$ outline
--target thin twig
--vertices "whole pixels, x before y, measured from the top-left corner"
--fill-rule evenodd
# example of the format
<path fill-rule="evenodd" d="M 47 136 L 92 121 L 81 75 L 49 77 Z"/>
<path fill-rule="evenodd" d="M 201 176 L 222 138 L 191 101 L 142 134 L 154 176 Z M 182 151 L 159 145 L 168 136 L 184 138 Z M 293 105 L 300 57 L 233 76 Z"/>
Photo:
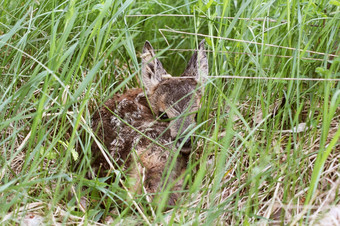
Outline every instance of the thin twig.
<path fill-rule="evenodd" d="M 262 80 L 278 80 L 295 81 L 328 81 L 339 82 L 340 80 L 340 79 L 333 79 L 315 78 L 290 78 L 284 77 L 286 78 L 272 77 L 255 77 L 245 76 L 227 75 L 220 75 L 216 76 L 209 76 L 209 78 L 221 78 L 238 79 L 245 79 Z"/>
<path fill-rule="evenodd" d="M 125 17 L 193 17 L 208 18 L 207 16 L 203 15 L 195 15 L 177 14 L 135 14 L 133 15 L 125 15 Z M 229 17 L 219 16 L 215 16 L 211 18 L 208 19 L 215 19 L 213 18 L 222 19 L 226 19 L 233 20 L 236 18 L 237 20 L 256 21 L 263 21 L 276 23 L 287 24 L 288 22 L 284 20 L 279 21 L 274 19 L 266 18 L 243 18 Z M 315 27 L 321 27 L 321 26 L 313 24 L 312 24 L 308 26 Z M 331 19 L 328 17 L 324 17 L 326 18 L 317 18 L 321 20 Z"/>
<path fill-rule="evenodd" d="M 207 50 L 203 50 L 206 52 L 224 53 L 233 54 L 253 55 L 258 55 L 255 53 L 237 52 L 225 51 L 219 51 Z M 170 51 L 187 52 L 191 52 L 198 51 L 195 49 L 157 49 L 154 51 Z M 262 54 L 265 56 L 275 57 L 284 58 L 293 58 L 293 56 L 278 55 L 268 54 Z M 317 58 L 308 58 L 302 57 L 299 59 L 307 60 L 320 61 L 324 61 L 323 59 Z"/>
<path fill-rule="evenodd" d="M 135 15 L 127 15 L 124 17 L 194 17 L 207 18 L 207 16 L 201 15 L 194 15 L 176 14 L 137 14 Z M 272 19 L 266 18 L 237 18 L 238 20 L 257 21 L 263 21 L 274 22 L 287 23 L 287 21 L 280 21 Z M 216 16 L 213 18 L 224 19 L 235 19 L 235 17 L 230 17 Z"/>
<path fill-rule="evenodd" d="M 80 210 L 84 213 L 86 212 L 86 208 L 85 210 L 86 207 L 84 208 L 78 197 L 74 187 L 72 184 L 71 189 L 71 190 L 79 206 Z"/>
<path fill-rule="evenodd" d="M 207 18 L 206 16 L 202 15 L 195 15 L 177 14 L 136 14 L 134 15 L 127 15 L 124 17 L 196 17 Z M 275 22 L 286 23 L 288 22 L 284 20 L 280 21 L 272 19 L 266 18 L 245 18 L 239 17 L 238 20 L 247 20 L 262 21 Z M 214 18 L 222 19 L 226 19 L 231 20 L 235 19 L 237 17 L 223 16 L 215 16 Z"/>
<path fill-rule="evenodd" d="M 185 32 L 172 29 L 160 29 L 158 30 L 163 31 L 181 34 L 192 35 L 203 37 L 214 38 L 224 40 L 240 42 L 245 43 L 260 45 L 264 45 L 265 46 L 278 48 L 292 50 L 296 50 L 301 52 L 305 52 L 309 53 L 322 55 L 330 57 L 330 56 L 334 57 L 338 57 L 338 55 L 322 53 L 322 52 L 311 51 L 309 50 L 305 50 L 289 47 L 276 45 L 272 44 L 268 44 L 251 41 L 236 39 L 223 37 L 210 35 L 201 34 L 188 32 Z"/>
<path fill-rule="evenodd" d="M 340 79 L 332 79 L 314 78 L 289 78 L 285 77 L 281 78 L 277 77 L 253 77 L 247 76 L 229 75 L 217 75 L 213 76 L 208 76 L 208 78 L 218 78 L 237 79 L 242 79 L 261 80 L 277 80 L 296 81 L 324 81 L 339 82 L 340 80 Z M 179 79 L 188 78 L 197 78 L 193 76 L 186 76 L 184 77 L 173 77 L 176 78 L 181 78 Z"/>

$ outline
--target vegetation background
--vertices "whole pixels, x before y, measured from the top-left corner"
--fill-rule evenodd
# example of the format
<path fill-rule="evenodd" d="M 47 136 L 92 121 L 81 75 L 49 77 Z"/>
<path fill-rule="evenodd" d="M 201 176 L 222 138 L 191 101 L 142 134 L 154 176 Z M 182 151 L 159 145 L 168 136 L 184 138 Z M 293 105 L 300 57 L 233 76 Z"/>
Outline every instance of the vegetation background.
<path fill-rule="evenodd" d="M 340 145 L 339 141 L 340 95 L 340 0 L 244 0 L 236 1 L 208 0 L 150 1 L 134 0 L 0 0 L 0 224 L 100 224 L 104 223 L 123 224 L 235 225 L 264 224 L 323 224 L 340 222 Z M 202 39 L 206 39 L 211 77 L 208 82 L 197 124 L 194 147 L 185 179 L 188 185 L 183 191 L 183 197 L 173 209 L 164 211 L 165 199 L 149 204 L 145 195 L 138 196 L 128 202 L 126 191 L 119 186 L 119 179 L 124 180 L 124 172 L 115 169 L 115 177 L 86 179 L 86 175 L 91 171 L 91 115 L 105 100 L 129 88 L 140 86 L 140 53 L 145 40 L 149 40 L 157 50 L 159 57 L 170 74 L 180 75 L 198 43 Z"/>

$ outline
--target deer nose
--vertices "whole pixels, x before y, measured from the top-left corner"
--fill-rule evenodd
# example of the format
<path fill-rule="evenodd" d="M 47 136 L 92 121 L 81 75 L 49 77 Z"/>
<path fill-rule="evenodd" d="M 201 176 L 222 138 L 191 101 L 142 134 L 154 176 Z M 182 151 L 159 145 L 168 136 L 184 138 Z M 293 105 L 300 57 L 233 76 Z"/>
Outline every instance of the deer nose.
<path fill-rule="evenodd" d="M 183 145 L 184 148 L 188 148 L 191 147 L 191 138 L 189 137 L 185 142 Z M 184 138 L 181 138 L 177 140 L 179 141 L 177 142 L 182 143 L 184 139 Z"/>

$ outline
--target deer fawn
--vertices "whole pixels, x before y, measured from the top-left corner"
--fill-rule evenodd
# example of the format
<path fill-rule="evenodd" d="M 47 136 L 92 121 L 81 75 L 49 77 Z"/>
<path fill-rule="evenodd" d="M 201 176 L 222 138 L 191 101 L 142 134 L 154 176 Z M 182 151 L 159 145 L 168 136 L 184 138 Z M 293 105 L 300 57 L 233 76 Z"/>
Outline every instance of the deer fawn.
<path fill-rule="evenodd" d="M 191 139 L 188 132 L 195 124 L 195 113 L 199 110 L 202 88 L 208 73 L 208 64 L 203 41 L 199 44 L 199 49 L 194 53 L 181 77 L 173 77 L 166 72 L 161 63 L 155 56 L 154 49 L 147 40 L 143 48 L 142 61 L 142 81 L 145 88 L 145 92 L 141 89 L 131 89 L 121 95 L 116 95 L 105 103 L 103 107 L 94 114 L 92 120 L 92 128 L 112 157 L 116 164 L 122 168 L 130 180 L 129 190 L 140 194 L 143 189 L 153 197 L 166 186 L 171 186 L 170 190 L 176 192 L 169 195 L 168 205 L 174 205 L 179 196 L 179 191 L 183 189 L 183 174 L 186 169 L 191 147 Z M 96 143 L 92 144 L 92 152 L 97 157 L 94 161 L 94 166 L 99 166 L 106 171 L 110 166 L 101 153 Z"/>

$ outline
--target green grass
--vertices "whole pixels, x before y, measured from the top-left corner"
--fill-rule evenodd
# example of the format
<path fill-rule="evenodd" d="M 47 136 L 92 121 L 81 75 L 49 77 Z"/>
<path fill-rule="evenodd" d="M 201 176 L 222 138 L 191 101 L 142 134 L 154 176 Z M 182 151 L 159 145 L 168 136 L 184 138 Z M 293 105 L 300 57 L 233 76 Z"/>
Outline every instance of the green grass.
<path fill-rule="evenodd" d="M 125 223 L 197 225 L 202 224 L 233 225 L 266 224 L 274 221 L 284 224 L 310 224 L 320 221 L 325 223 L 328 210 L 339 206 L 340 166 L 340 128 L 340 4 L 339 0 L 325 1 L 163 1 L 77 0 L 64 1 L 48 0 L 42 1 L 0 0 L 0 225 L 23 223 L 28 219 L 41 219 L 48 224 L 103 223 L 110 215 L 115 223 Z M 151 205 L 143 195 L 128 201 L 127 192 L 119 184 L 120 179 L 124 181 L 124 172 L 115 169 L 116 178 L 85 179 L 90 172 L 92 134 L 90 116 L 106 99 L 140 84 L 140 53 L 146 39 L 159 51 L 161 61 L 170 74 L 178 76 L 182 73 L 192 52 L 177 49 L 195 49 L 202 38 L 206 39 L 211 77 L 207 85 L 198 118 L 195 146 L 185 178 L 187 187 L 182 198 L 173 209 L 165 211 L 160 208 L 165 199 Z M 270 79 L 255 79 L 225 78 L 221 75 L 265 77 Z M 334 79 L 325 81 L 308 81 L 307 78 Z M 79 205 L 85 197 L 88 201 L 86 208 Z M 176 14 L 161 17 L 155 14 Z M 126 15 L 149 15 L 131 17 Z"/>

